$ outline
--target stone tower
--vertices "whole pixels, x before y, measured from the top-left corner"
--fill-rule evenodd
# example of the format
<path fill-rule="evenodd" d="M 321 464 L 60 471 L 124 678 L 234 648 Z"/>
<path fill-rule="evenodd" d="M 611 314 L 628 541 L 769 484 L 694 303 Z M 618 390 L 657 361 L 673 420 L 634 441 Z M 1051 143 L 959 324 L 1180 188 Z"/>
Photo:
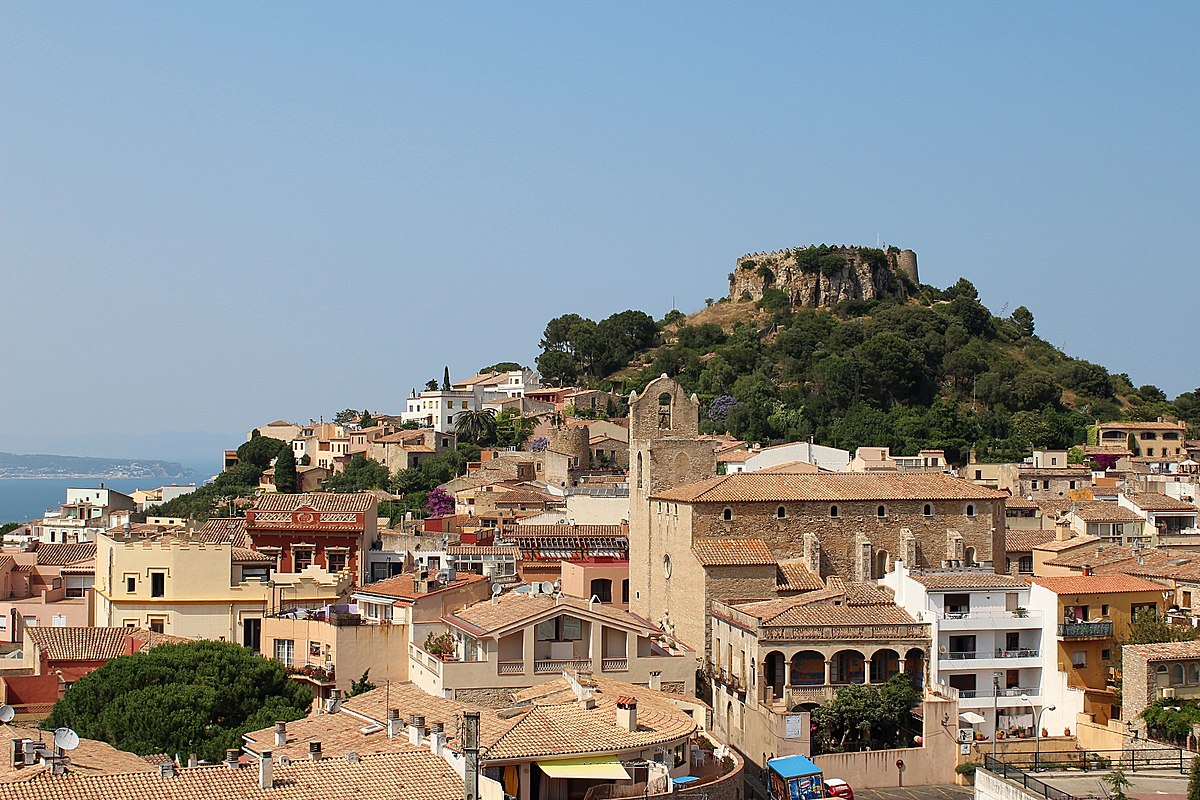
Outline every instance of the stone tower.
<path fill-rule="evenodd" d="M 649 383 L 640 395 L 636 391 L 629 395 L 630 433 L 630 526 L 629 537 L 631 610 L 644 616 L 648 610 L 648 590 L 651 565 L 649 536 L 650 498 L 656 492 L 715 476 L 716 472 L 715 449 L 711 441 L 698 438 L 699 405 L 696 395 L 688 395 L 678 382 L 664 374 Z"/>
<path fill-rule="evenodd" d="M 915 252 L 910 249 L 905 249 L 896 255 L 896 266 L 897 270 L 908 277 L 916 287 L 920 285 L 917 263 L 917 258 Z"/>

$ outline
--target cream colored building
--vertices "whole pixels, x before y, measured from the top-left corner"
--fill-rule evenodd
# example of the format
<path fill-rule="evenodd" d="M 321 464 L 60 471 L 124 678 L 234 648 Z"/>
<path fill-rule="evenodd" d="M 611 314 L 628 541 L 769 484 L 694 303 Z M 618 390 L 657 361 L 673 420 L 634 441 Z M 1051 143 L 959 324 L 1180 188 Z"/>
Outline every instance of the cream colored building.
<path fill-rule="evenodd" d="M 98 536 L 92 624 L 105 627 L 128 626 L 190 638 L 203 638 L 238 642 L 258 651 L 261 637 L 261 620 L 268 608 L 280 605 L 319 607 L 336 601 L 348 592 L 352 579 L 349 573 L 330 574 L 314 564 L 300 573 L 275 573 L 272 558 L 228 542 L 203 542 L 199 536 L 171 535 L 136 536 L 116 530 Z"/>

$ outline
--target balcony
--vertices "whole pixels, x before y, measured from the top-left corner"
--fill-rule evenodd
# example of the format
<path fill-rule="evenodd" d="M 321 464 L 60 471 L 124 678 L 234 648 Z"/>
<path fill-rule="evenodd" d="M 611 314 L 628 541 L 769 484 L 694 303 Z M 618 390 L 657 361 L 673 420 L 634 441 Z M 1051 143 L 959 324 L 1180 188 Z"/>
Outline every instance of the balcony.
<path fill-rule="evenodd" d="M 1001 649 L 996 649 L 992 651 L 983 650 L 971 651 L 950 651 L 941 655 L 950 660 L 1002 659 L 1037 658 L 1041 654 L 1039 649 L 1015 649 L 1011 650 Z"/>
<path fill-rule="evenodd" d="M 593 661 L 589 658 L 581 659 L 547 659 L 534 661 L 534 674 L 557 674 L 567 670 L 591 670 Z"/>
<path fill-rule="evenodd" d="M 1071 640 L 1111 638 L 1113 630 L 1111 622 L 1103 621 L 1081 622 L 1063 623 L 1058 626 L 1058 636 L 1063 639 Z"/>
<path fill-rule="evenodd" d="M 335 669 L 332 662 L 320 661 L 307 661 L 302 663 L 298 661 L 292 665 L 285 664 L 284 670 L 290 677 L 300 680 L 306 680 L 317 685 L 331 685 L 335 683 Z"/>
<path fill-rule="evenodd" d="M 997 692 L 990 688 L 970 690 L 959 689 L 960 708 L 969 708 L 1012 707 L 1027 706 L 1031 704 L 1036 706 L 1042 704 L 1041 691 L 1039 687 L 1013 688 L 1003 688 Z M 1022 700 L 1023 695 L 1026 699 Z"/>
<path fill-rule="evenodd" d="M 500 661 L 498 664 L 498 675 L 523 675 L 525 671 L 525 666 L 523 661 Z"/>
<path fill-rule="evenodd" d="M 1024 611 L 1019 613 L 1008 611 L 998 612 L 948 612 L 942 615 L 939 622 L 939 629 L 956 631 L 965 630 L 1008 630 L 1042 628 L 1041 612 L 1035 611 Z"/>
<path fill-rule="evenodd" d="M 628 658 L 602 658 L 602 672 L 619 672 L 628 671 L 629 667 L 629 662 Z"/>

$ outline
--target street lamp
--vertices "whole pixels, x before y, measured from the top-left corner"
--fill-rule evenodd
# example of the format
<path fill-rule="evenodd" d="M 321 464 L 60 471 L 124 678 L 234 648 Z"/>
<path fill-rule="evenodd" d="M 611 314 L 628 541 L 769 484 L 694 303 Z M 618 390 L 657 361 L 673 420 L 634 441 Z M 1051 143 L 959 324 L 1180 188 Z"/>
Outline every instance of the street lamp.
<path fill-rule="evenodd" d="M 996 759 L 997 749 L 997 742 L 999 729 L 998 708 L 999 686 L 1000 672 L 993 672 L 994 725 L 993 734 L 992 756 L 994 761 Z"/>
<path fill-rule="evenodd" d="M 1043 714 L 1047 711 L 1052 711 L 1056 709 L 1056 706 L 1052 704 L 1044 707 L 1037 713 L 1036 708 L 1026 693 L 1020 696 L 1021 701 L 1030 705 L 1032 711 L 1036 712 L 1035 745 L 1035 757 L 1034 772 L 1040 771 L 1040 744 Z"/>

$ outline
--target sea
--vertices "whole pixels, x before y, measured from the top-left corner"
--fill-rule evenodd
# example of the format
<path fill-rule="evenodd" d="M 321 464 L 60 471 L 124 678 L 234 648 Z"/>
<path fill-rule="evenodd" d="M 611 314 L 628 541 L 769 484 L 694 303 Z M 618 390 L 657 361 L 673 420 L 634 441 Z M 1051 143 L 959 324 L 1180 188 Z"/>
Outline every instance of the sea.
<path fill-rule="evenodd" d="M 190 463 L 182 460 L 185 466 L 195 471 L 197 475 L 180 478 L 0 478 L 0 524 L 7 522 L 22 522 L 42 517 L 46 511 L 56 509 L 64 502 L 67 488 L 98 487 L 102 482 L 105 487 L 128 494 L 138 489 L 153 489 L 166 484 L 204 483 L 220 470 L 220 465 L 213 462 Z"/>

